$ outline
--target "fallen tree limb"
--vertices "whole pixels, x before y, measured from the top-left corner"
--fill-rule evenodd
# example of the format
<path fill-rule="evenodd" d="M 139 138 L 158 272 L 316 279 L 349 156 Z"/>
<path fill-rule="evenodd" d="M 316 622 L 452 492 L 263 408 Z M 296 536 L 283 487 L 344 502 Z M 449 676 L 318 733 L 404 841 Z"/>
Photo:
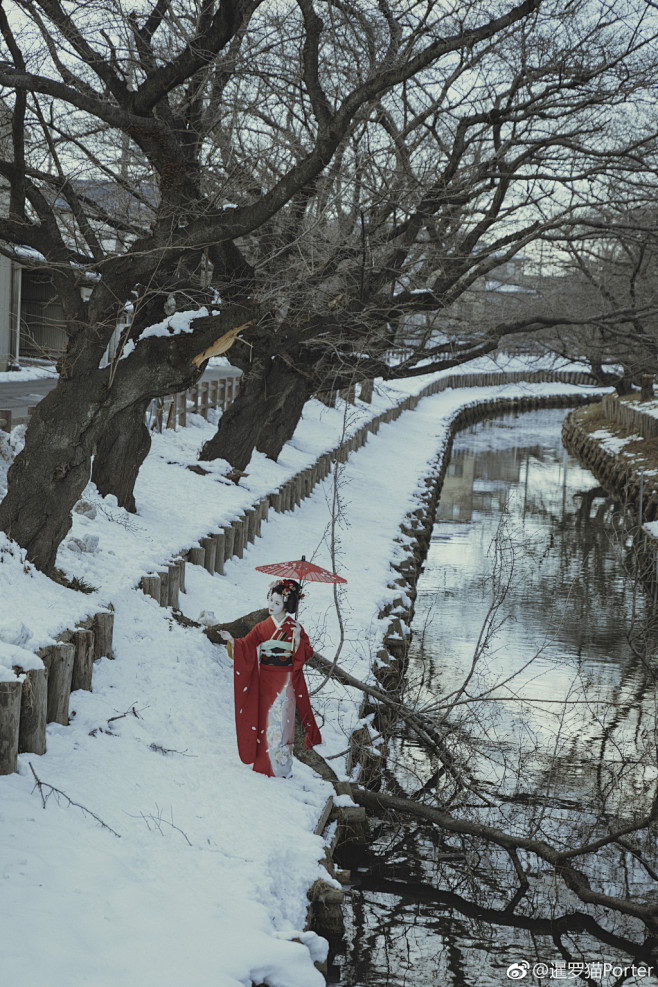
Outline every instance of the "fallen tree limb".
<path fill-rule="evenodd" d="M 498 829 L 470 820 L 457 818 L 450 813 L 421 803 L 381 793 L 376 793 L 353 787 L 353 799 L 365 808 L 378 813 L 394 812 L 406 814 L 432 822 L 443 830 L 477 838 L 500 847 L 510 853 L 522 849 L 549 863 L 562 878 L 567 888 L 576 894 L 579 899 L 585 903 L 611 909 L 619 913 L 639 919 L 654 933 L 658 933 L 658 905 L 648 906 L 593 890 L 586 875 L 581 871 L 565 863 L 565 854 L 544 841 L 521 836 L 513 836 Z M 651 815 L 644 817 L 635 824 L 621 829 L 616 837 L 644 829 L 654 821 Z M 570 852 L 577 855 L 577 850 Z"/>
<path fill-rule="evenodd" d="M 453 757 L 446 747 L 444 739 L 427 718 L 416 713 L 405 704 L 397 693 L 390 693 L 378 686 L 366 684 L 315 651 L 307 664 L 325 675 L 331 674 L 332 678 L 343 685 L 359 691 L 394 711 L 397 717 L 404 722 L 437 757 L 445 769 L 461 788 L 472 792 L 486 804 L 491 804 L 486 797 L 474 789 L 472 777 L 467 777 L 463 769 L 457 766 Z M 204 628 L 204 632 L 213 644 L 225 644 L 219 632 L 226 629 L 235 637 L 245 636 L 256 624 L 267 617 L 268 611 L 264 609 L 259 609 L 230 622 L 220 623 Z"/>
<path fill-rule="evenodd" d="M 655 952 L 650 942 L 639 943 L 610 931 L 585 912 L 577 911 L 554 915 L 549 918 L 539 918 L 505 909 L 486 907 L 471 901 L 454 892 L 440 889 L 426 882 L 386 878 L 379 874 L 363 873 L 359 878 L 359 886 L 361 890 L 396 896 L 424 905 L 439 905 L 443 913 L 450 908 L 464 916 L 496 926 L 528 930 L 535 936 L 544 936 L 551 939 L 561 936 L 581 932 L 586 932 L 608 946 L 626 953 L 635 960 L 650 965 L 655 964 Z"/>

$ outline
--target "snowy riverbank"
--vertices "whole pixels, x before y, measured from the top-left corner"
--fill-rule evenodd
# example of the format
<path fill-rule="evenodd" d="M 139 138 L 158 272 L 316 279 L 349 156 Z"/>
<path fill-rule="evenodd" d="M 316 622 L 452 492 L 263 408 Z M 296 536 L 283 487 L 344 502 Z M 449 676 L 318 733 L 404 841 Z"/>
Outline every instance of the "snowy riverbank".
<path fill-rule="evenodd" d="M 5 539 L 1 546 L 0 593 L 5 605 L 0 621 L 0 664 L 13 664 L 14 648 L 34 649 L 110 600 L 115 607 L 115 661 L 104 659 L 94 669 L 94 692 L 73 694 L 71 726 L 49 725 L 47 755 L 21 755 L 19 774 L 0 779 L 0 871 L 5 906 L 0 936 L 4 982 L 16 987 L 84 985 L 232 987 L 266 982 L 276 987 L 312 987 L 324 983 L 312 962 L 323 955 L 323 941 L 304 932 L 307 888 L 324 873 L 318 862 L 324 846 L 313 830 L 331 788 L 299 764 L 291 781 L 258 777 L 239 762 L 234 737 L 231 666 L 223 648 L 213 647 L 197 629 L 184 629 L 151 599 L 133 589 L 144 571 L 158 566 L 306 466 L 340 439 L 344 411 L 311 402 L 295 435 L 276 464 L 256 455 L 240 488 L 222 480 L 227 464 L 215 464 L 207 477 L 188 470 L 213 427 L 199 417 L 186 429 L 156 437 L 136 490 L 139 514 L 130 516 L 89 488 L 84 498 L 97 509 L 95 519 L 76 514 L 72 536 L 97 550 L 81 553 L 66 539 L 57 564 L 97 588 L 90 596 L 65 589 L 26 567 Z M 339 488 L 342 505 L 337 566 L 348 582 L 343 601 L 346 636 L 340 663 L 359 678 L 366 677 L 383 632 L 376 614 L 395 594 L 389 562 L 400 552 L 399 525 L 419 494 L 418 479 L 443 443 L 453 415 L 468 402 L 497 395 L 577 393 L 583 388 L 556 383 L 444 391 L 381 429 L 342 469 Z M 292 513 L 273 515 L 242 560 L 227 562 L 223 578 L 189 565 L 181 610 L 196 620 L 204 609 L 227 621 L 262 605 L 269 578 L 253 570 L 256 565 L 305 555 L 323 566 L 331 567 L 327 535 L 333 489 L 330 476 Z M 358 700 L 331 682 L 313 701 L 324 737 L 323 757 L 340 753 L 357 723 Z M 309 586 L 300 617 L 317 649 L 331 658 L 338 636 L 330 586 Z M 428 380 L 417 379 L 378 391 L 374 405 L 348 409 L 349 427 L 359 427 L 353 415 L 371 415 L 421 388 Z M 33 785 L 30 762 L 39 776 L 101 819 L 115 834 L 77 807 L 51 796 L 44 811 Z M 309 672 L 311 691 L 320 680 Z M 340 775 L 341 759 L 330 762 Z"/>

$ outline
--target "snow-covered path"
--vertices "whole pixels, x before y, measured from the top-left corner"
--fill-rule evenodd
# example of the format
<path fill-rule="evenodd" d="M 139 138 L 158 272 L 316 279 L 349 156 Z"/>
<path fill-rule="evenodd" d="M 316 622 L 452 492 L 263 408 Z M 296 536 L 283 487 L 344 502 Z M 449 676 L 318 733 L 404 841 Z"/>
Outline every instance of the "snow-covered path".
<path fill-rule="evenodd" d="M 116 609 L 115 661 L 103 660 L 95 666 L 94 692 L 73 694 L 71 726 L 49 725 L 46 756 L 21 755 L 19 774 L 0 779 L 0 875 L 4 908 L 0 932 L 2 983 L 12 987 L 110 987 L 181 987 L 235 987 L 266 982 L 275 987 L 314 987 L 325 983 L 311 961 L 322 956 L 323 941 L 304 932 L 307 887 L 326 873 L 318 864 L 324 845 L 312 832 L 331 788 L 299 764 L 291 781 L 257 776 L 239 762 L 234 737 L 231 666 L 223 648 L 214 648 L 198 630 L 181 628 L 164 609 L 117 577 L 131 531 L 120 526 L 113 548 L 86 559 L 86 578 L 110 594 Z M 416 410 L 385 426 L 342 468 L 340 485 L 342 507 L 337 568 L 349 580 L 344 605 L 347 633 L 340 664 L 364 678 L 383 631 L 376 614 L 393 595 L 389 562 L 400 549 L 399 525 L 418 492 L 418 480 L 443 444 L 453 413 L 474 398 L 474 391 L 451 390 L 423 400 Z M 294 513 L 273 515 L 242 560 L 227 562 L 223 578 L 189 566 L 182 608 L 191 618 L 211 609 L 219 620 L 228 620 L 263 605 L 269 578 L 253 570 L 256 565 L 304 555 L 331 568 L 327 535 L 333 486 L 328 477 Z M 186 471 L 180 436 L 144 472 L 141 517 L 163 536 L 145 554 L 160 552 L 163 560 L 174 543 L 163 483 L 203 479 Z M 357 717 L 357 703 L 331 683 L 313 700 L 323 732 L 325 756 L 343 750 Z M 309 586 L 300 616 L 317 648 L 331 658 L 337 639 L 337 622 L 331 610 L 331 586 Z M 562 383 L 478 389 L 477 397 L 578 392 Z M 30 763 L 41 779 L 98 816 L 117 836 L 90 815 L 53 794 L 44 809 L 33 785 Z M 230 508 L 202 500 L 188 508 L 212 513 L 195 521 L 204 531 Z M 210 499 L 224 492 L 207 479 Z M 16 597 L 12 620 L 20 618 L 20 597 Z M 328 445 L 318 430 L 318 453 Z M 139 516 L 131 538 L 139 541 Z"/>

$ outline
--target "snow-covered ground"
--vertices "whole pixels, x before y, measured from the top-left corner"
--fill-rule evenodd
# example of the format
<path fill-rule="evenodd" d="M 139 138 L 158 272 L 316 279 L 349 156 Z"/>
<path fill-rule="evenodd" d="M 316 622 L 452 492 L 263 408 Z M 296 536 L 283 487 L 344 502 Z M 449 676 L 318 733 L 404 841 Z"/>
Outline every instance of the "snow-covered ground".
<path fill-rule="evenodd" d="M 597 440 L 601 447 L 608 452 L 615 454 L 619 454 L 628 444 L 643 440 L 641 434 L 634 434 L 622 437 L 617 435 L 605 428 L 601 428 L 591 432 L 591 437 Z"/>
<path fill-rule="evenodd" d="M 239 488 L 223 479 L 227 464 L 216 463 L 205 477 L 187 469 L 213 425 L 191 415 L 189 428 L 156 437 L 135 489 L 139 513 L 130 516 L 90 486 L 83 497 L 97 516 L 75 515 L 72 533 L 59 551 L 58 566 L 96 588 L 88 596 L 53 583 L 27 565 L 17 547 L 0 535 L 0 665 L 10 667 L 65 628 L 110 602 L 115 606 L 115 659 L 96 663 L 92 693 L 74 692 L 70 726 L 48 726 L 48 754 L 19 756 L 19 773 L 0 779 L 1 980 L 7 987 L 130 987 L 231 986 L 267 983 L 275 987 L 318 987 L 325 981 L 312 964 L 325 953 L 323 941 L 304 930 L 307 888 L 321 875 L 322 838 L 312 834 L 331 788 L 298 763 L 292 781 L 256 775 L 239 762 L 234 736 L 231 665 L 224 649 L 212 646 L 199 630 L 181 627 L 166 610 L 134 588 L 143 573 L 157 568 L 337 444 L 343 428 L 343 407 L 331 410 L 311 401 L 295 434 L 276 465 L 256 454 Z M 464 404 L 498 395 L 574 393 L 581 389 L 561 384 L 514 385 L 442 392 L 385 426 L 340 469 L 337 568 L 348 581 L 342 600 L 346 634 L 340 663 L 357 677 L 366 677 L 385 628 L 376 615 L 395 595 L 389 563 L 403 552 L 398 526 L 420 492 L 419 479 L 442 446 L 452 417 Z M 182 611 L 193 618 L 212 610 L 220 622 L 264 605 L 268 579 L 253 567 L 304 555 L 331 568 L 329 541 L 333 479 L 329 476 L 295 512 L 273 514 L 242 559 L 227 562 L 223 578 L 188 565 Z M 344 751 L 358 716 L 358 698 L 330 682 L 312 701 L 322 730 L 324 757 Z M 339 637 L 330 586 L 309 585 L 300 617 L 318 651 L 332 658 Z M 348 431 L 428 382 L 419 378 L 378 390 L 373 406 L 348 407 Z M 66 793 L 68 799 L 52 794 L 43 808 L 31 767 L 43 782 Z M 0 471 L 21 443 L 20 428 L 0 449 Z M 309 672 L 311 692 L 321 680 Z M 342 760 L 330 762 L 340 775 Z"/>
<path fill-rule="evenodd" d="M 0 371 L 0 384 L 23 382 L 40 379 L 47 377 L 52 378 L 57 377 L 57 372 L 54 365 L 36 364 L 26 364 L 18 370 L 10 371 Z"/>

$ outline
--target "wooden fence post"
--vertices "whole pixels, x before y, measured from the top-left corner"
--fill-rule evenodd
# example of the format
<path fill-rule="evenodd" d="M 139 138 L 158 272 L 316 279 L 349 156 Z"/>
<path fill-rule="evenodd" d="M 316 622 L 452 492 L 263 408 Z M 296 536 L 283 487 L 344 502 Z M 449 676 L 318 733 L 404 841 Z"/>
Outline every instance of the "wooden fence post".
<path fill-rule="evenodd" d="M 214 569 L 215 573 L 222 575 L 224 574 L 225 546 L 225 534 L 223 530 L 214 535 L 215 550 Z"/>
<path fill-rule="evenodd" d="M 0 776 L 16 772 L 19 740 L 19 729 L 22 686 L 16 677 L 13 681 L 0 681 Z"/>
<path fill-rule="evenodd" d="M 261 497 L 258 524 L 258 534 L 260 537 L 262 524 L 268 520 L 270 505 L 270 496 L 268 494 L 262 498 Z"/>
<path fill-rule="evenodd" d="M 72 672 L 71 691 L 83 690 L 92 692 L 92 677 L 94 654 L 94 633 L 90 630 L 75 630 L 73 634 L 72 641 L 75 650 L 73 667 Z"/>
<path fill-rule="evenodd" d="M 193 413 L 199 413 L 199 388 L 198 383 L 191 388 L 189 389 L 188 394 L 193 406 Z"/>
<path fill-rule="evenodd" d="M 243 557 L 245 552 L 248 548 L 249 542 L 249 519 L 245 510 L 241 519 L 240 523 L 242 535 L 242 543 Z"/>
<path fill-rule="evenodd" d="M 45 667 L 30 670 L 26 674 L 22 685 L 18 748 L 19 753 L 29 752 L 40 755 L 46 752 L 47 689 L 47 675 Z"/>
<path fill-rule="evenodd" d="M 189 550 L 189 560 L 192 565 L 195 565 L 205 567 L 205 548 L 196 545 Z"/>
<path fill-rule="evenodd" d="M 235 530 L 232 525 L 226 525 L 223 529 L 225 537 L 225 551 L 224 556 L 226 562 L 233 557 L 234 553 Z"/>
<path fill-rule="evenodd" d="M 174 564 L 178 567 L 179 571 L 179 588 L 180 592 L 185 593 L 185 581 L 186 563 L 183 558 L 178 558 L 174 560 Z"/>
<path fill-rule="evenodd" d="M 237 519 L 231 522 L 235 533 L 234 538 L 234 554 L 240 559 L 243 557 L 244 545 L 243 522 Z"/>
<path fill-rule="evenodd" d="M 261 530 L 264 514 L 266 514 L 268 507 L 268 498 L 263 498 L 254 504 L 255 514 L 255 538 L 261 537 Z"/>
<path fill-rule="evenodd" d="M 205 556 L 204 567 L 212 576 L 215 571 L 215 544 L 213 536 L 207 536 L 200 539 L 200 543 L 205 551 Z"/>
<path fill-rule="evenodd" d="M 209 385 L 207 381 L 201 381 L 201 414 L 207 421 L 209 406 Z"/>
<path fill-rule="evenodd" d="M 0 410 L 0 429 L 1 429 L 7 432 L 11 432 L 12 426 L 12 414 L 11 410 L 7 409 L 8 410 Z"/>
<path fill-rule="evenodd" d="M 182 391 L 177 396 L 177 402 L 178 406 L 177 411 L 179 424 L 184 428 L 187 424 L 187 391 Z"/>
<path fill-rule="evenodd" d="M 75 646 L 71 643 L 58 643 L 42 650 L 40 654 L 47 670 L 47 722 L 54 722 L 64 725 L 68 725 L 69 719 L 68 714 L 72 675 L 75 653 Z"/>
<path fill-rule="evenodd" d="M 160 577 L 154 574 L 149 574 L 151 575 L 144 576 L 140 582 L 140 585 L 145 595 L 149 596 L 159 603 L 160 601 Z"/>
<path fill-rule="evenodd" d="M 166 428 L 176 430 L 177 421 L 177 417 L 176 413 L 177 411 L 176 396 L 174 395 L 169 398 L 169 406 L 166 418 Z"/>
<path fill-rule="evenodd" d="M 245 510 L 244 512 L 246 521 L 245 522 L 245 542 L 253 543 L 255 539 L 256 519 L 256 512 L 253 507 Z"/>
<path fill-rule="evenodd" d="M 291 508 L 291 481 L 288 481 L 281 486 L 281 512 L 288 512 Z"/>
<path fill-rule="evenodd" d="M 113 658 L 112 644 L 113 640 L 114 616 L 114 612 L 100 612 L 94 615 L 92 623 L 92 628 L 94 635 L 94 660 L 98 659 L 102 657 Z"/>
<path fill-rule="evenodd" d="M 163 570 L 158 572 L 158 576 L 160 580 L 160 597 L 159 602 L 161 606 L 166 608 L 169 604 L 169 570 Z"/>
<path fill-rule="evenodd" d="M 175 609 L 179 609 L 180 574 L 180 568 L 175 562 L 171 562 L 168 566 L 168 605 Z"/>

